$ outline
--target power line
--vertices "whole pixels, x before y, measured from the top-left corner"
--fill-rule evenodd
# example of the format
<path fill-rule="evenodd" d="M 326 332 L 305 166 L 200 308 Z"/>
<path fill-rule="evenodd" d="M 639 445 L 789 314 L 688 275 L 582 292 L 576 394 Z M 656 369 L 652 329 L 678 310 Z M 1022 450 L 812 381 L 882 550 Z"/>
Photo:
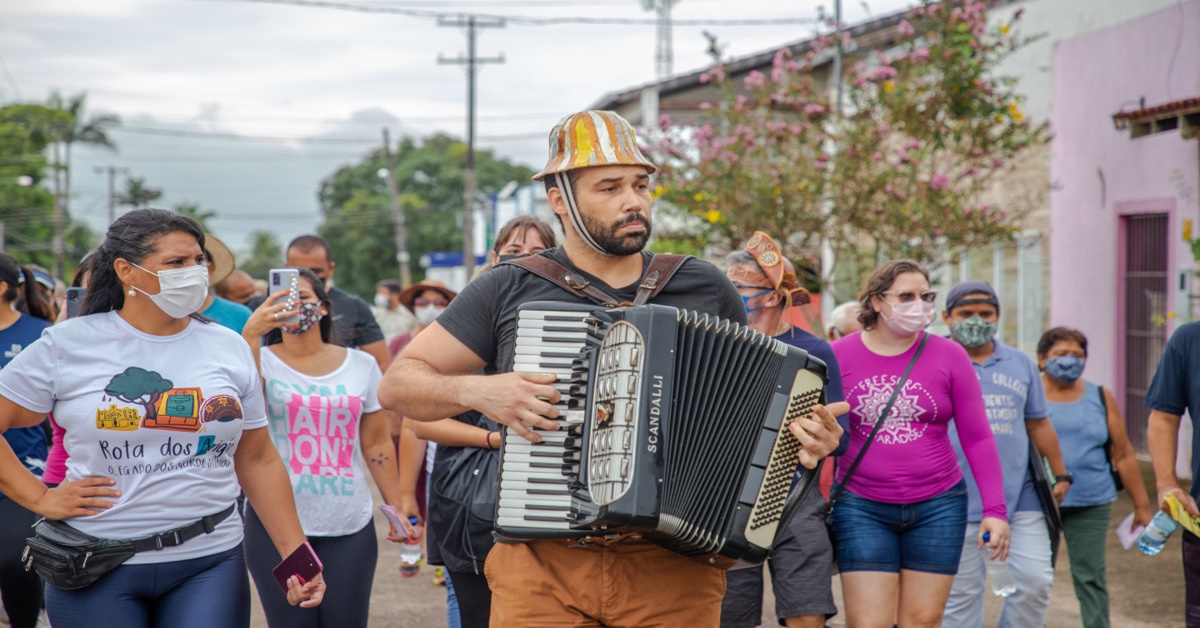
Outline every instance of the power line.
<path fill-rule="evenodd" d="M 360 5 L 326 0 L 206 0 L 218 2 L 239 2 L 286 5 L 367 13 L 381 13 L 401 15 L 421 19 L 437 19 L 466 17 L 460 13 L 379 6 Z M 657 26 L 658 19 L 595 17 L 539 17 L 487 14 L 472 14 L 478 19 L 502 21 L 521 26 L 584 25 L 626 25 Z M 690 19 L 672 20 L 675 26 L 774 26 L 792 24 L 812 24 L 820 22 L 817 18 L 778 18 L 723 19 Z"/>

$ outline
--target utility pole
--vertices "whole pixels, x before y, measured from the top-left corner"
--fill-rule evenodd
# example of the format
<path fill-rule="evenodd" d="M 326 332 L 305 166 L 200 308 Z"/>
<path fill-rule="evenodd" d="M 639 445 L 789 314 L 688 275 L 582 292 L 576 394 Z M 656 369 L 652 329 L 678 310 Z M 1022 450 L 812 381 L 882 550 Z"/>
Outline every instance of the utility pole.
<path fill-rule="evenodd" d="M 394 239 L 396 251 L 396 258 L 399 265 L 400 279 L 403 289 L 411 286 L 410 257 L 407 244 L 406 225 L 406 219 L 402 207 L 397 183 L 395 179 L 395 168 L 393 156 L 390 147 L 390 138 L 388 130 L 385 126 L 382 130 L 384 150 L 386 162 L 385 177 L 391 199 L 394 228 Z"/>
<path fill-rule="evenodd" d="M 98 174 L 108 173 L 108 224 L 112 224 L 115 220 L 116 197 L 115 186 L 115 178 L 118 173 L 123 174 L 128 174 L 129 170 L 123 167 L 107 166 L 98 166 L 93 169 Z"/>
<path fill-rule="evenodd" d="M 463 222 L 464 240 L 463 250 L 466 273 L 468 281 L 474 272 L 475 255 L 473 246 L 474 228 L 474 219 L 473 215 L 477 185 L 476 180 L 474 148 L 475 134 L 475 85 L 477 65 L 489 63 L 501 63 L 505 61 L 503 54 L 485 59 L 476 55 L 476 41 L 478 28 L 503 28 L 506 22 L 501 18 L 482 18 L 471 14 L 458 16 L 454 18 L 439 17 L 438 26 L 465 27 L 467 39 L 467 56 L 460 55 L 455 58 L 446 58 L 439 54 L 438 64 L 465 65 L 467 75 L 467 98 L 468 102 L 467 125 L 467 153 L 464 177 L 464 218 Z"/>
<path fill-rule="evenodd" d="M 828 237 L 822 237 L 820 246 L 821 273 L 824 285 L 821 303 L 821 317 L 824 322 L 823 326 L 827 329 L 834 308 L 840 298 L 835 285 L 834 267 L 836 260 L 834 249 Z M 842 0 L 833 0 L 835 29 L 835 54 L 832 66 L 833 78 L 836 82 L 833 108 L 833 123 L 841 127 L 843 110 L 843 65 Z M 827 215 L 833 211 L 832 202 L 826 192 L 825 211 Z M 840 147 L 830 146 L 831 157 Z"/>
<path fill-rule="evenodd" d="M 671 10 L 678 0 L 643 0 L 643 7 L 648 10 L 653 10 L 656 14 L 656 52 L 655 59 L 656 77 L 660 79 L 669 77 L 673 72 L 673 51 Z"/>

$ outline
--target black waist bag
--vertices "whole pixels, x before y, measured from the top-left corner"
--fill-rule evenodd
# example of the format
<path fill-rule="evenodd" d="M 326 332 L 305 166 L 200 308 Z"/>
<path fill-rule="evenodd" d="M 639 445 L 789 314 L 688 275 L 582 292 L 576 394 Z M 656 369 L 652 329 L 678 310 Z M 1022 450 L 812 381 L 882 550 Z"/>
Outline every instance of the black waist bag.
<path fill-rule="evenodd" d="M 139 551 L 156 550 L 179 545 L 202 534 L 210 533 L 235 510 L 234 504 L 219 513 L 207 516 L 189 525 L 159 534 L 132 540 L 104 539 L 87 534 L 61 521 L 42 518 L 33 525 L 34 536 L 26 538 L 26 547 L 22 557 L 26 570 L 33 569 L 48 583 L 62 590 L 73 590 L 86 587 L 125 562 Z"/>
<path fill-rule="evenodd" d="M 103 539 L 86 534 L 61 521 L 43 518 L 33 525 L 35 536 L 26 539 L 26 547 L 22 559 L 26 564 L 26 570 L 32 568 L 47 582 L 60 589 L 71 590 L 86 587 L 129 559 L 137 552 L 132 541 Z"/>

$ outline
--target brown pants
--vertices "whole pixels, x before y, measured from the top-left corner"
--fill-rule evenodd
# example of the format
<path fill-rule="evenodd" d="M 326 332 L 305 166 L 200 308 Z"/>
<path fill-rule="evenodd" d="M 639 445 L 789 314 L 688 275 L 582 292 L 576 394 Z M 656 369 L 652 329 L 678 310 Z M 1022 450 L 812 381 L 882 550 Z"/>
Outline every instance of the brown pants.
<path fill-rule="evenodd" d="M 555 539 L 516 544 L 497 543 L 486 559 L 485 572 L 493 595 L 490 624 L 492 628 L 631 627 L 715 627 L 719 625 L 721 602 L 725 587 L 725 575 L 723 571 L 680 556 L 641 540 L 632 540 L 605 547 L 594 546 L 578 547 L 572 541 Z"/>

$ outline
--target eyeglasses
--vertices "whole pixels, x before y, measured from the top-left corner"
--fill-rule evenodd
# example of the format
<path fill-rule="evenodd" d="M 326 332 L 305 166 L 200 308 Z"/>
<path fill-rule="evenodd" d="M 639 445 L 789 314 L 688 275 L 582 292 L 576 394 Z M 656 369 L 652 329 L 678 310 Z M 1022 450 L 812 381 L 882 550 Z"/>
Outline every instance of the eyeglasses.
<path fill-rule="evenodd" d="M 442 299 L 415 298 L 414 305 L 418 307 L 426 307 L 432 305 L 436 307 L 446 307 L 449 301 Z"/>
<path fill-rule="evenodd" d="M 884 292 L 878 293 L 882 296 L 893 295 L 897 297 L 898 302 L 903 303 L 912 302 L 918 298 L 927 303 L 934 303 L 938 295 L 938 291 L 927 291 L 919 294 L 912 292 Z"/>

